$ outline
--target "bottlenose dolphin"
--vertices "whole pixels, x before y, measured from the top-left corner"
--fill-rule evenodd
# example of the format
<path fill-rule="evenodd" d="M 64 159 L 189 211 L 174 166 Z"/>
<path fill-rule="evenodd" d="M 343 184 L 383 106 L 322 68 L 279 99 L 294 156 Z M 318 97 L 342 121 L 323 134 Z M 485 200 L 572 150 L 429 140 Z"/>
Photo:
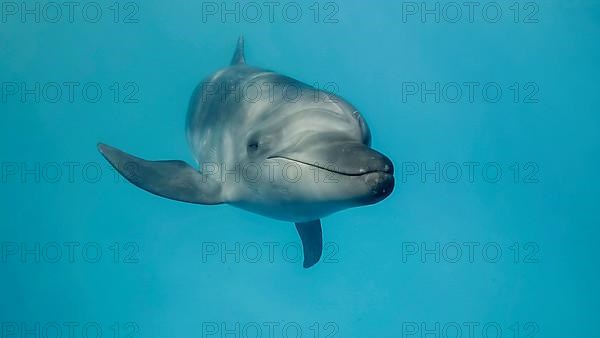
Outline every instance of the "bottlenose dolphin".
<path fill-rule="evenodd" d="M 209 205 L 225 203 L 272 218 L 294 222 L 303 244 L 304 258 L 303 266 L 307 268 L 319 261 L 322 253 L 322 232 L 320 219 L 332 213 L 349 208 L 377 203 L 389 195 L 394 187 L 393 164 L 387 157 L 371 148 L 371 134 L 367 123 L 355 107 L 335 94 L 315 88 L 291 78 L 274 72 L 247 65 L 244 56 L 244 40 L 241 36 L 230 65 L 214 73 L 198 85 L 190 101 L 186 124 L 187 139 L 198 165 L 197 169 L 180 160 L 150 161 L 135 157 L 110 146 L 100 143 L 97 148 L 116 170 L 133 184 L 151 193 L 174 200 Z"/>

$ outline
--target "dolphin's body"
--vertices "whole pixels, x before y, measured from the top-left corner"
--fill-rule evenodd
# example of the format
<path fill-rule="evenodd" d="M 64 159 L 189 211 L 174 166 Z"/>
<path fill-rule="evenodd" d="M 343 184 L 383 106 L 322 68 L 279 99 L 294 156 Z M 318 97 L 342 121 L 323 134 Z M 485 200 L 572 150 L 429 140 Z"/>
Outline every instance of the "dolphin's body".
<path fill-rule="evenodd" d="M 320 259 L 322 250 L 322 234 L 320 218 L 346 208 L 377 203 L 392 193 L 394 183 L 392 163 L 387 157 L 370 148 L 371 134 L 365 121 L 354 107 L 338 96 L 322 91 L 280 74 L 246 65 L 244 57 L 243 41 L 241 37 L 230 66 L 213 74 L 200 84 L 192 96 L 187 117 L 187 138 L 199 166 L 199 171 L 181 161 L 148 161 L 132 156 L 110 146 L 99 144 L 99 150 L 114 167 L 133 184 L 152 193 L 171 199 L 198 204 L 214 204 L 227 203 L 272 218 L 294 222 L 303 243 L 304 253 L 304 267 L 310 267 Z"/>

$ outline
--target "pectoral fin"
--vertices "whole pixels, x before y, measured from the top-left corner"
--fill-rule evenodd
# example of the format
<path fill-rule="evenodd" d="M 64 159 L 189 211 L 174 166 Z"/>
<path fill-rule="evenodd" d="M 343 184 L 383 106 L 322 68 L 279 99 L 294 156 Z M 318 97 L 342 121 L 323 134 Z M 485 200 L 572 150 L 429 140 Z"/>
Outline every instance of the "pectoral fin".
<path fill-rule="evenodd" d="M 314 265 L 320 260 L 322 253 L 322 229 L 320 220 L 314 220 L 312 221 L 299 223 L 295 223 L 298 232 L 302 241 L 304 254 L 303 268 L 308 268 Z"/>
<path fill-rule="evenodd" d="M 168 161 L 148 161 L 128 154 L 105 144 L 98 144 L 98 148 L 101 153 L 116 170 L 131 183 L 149 192 L 165 198 L 191 203 L 202 204 L 217 204 L 222 203 L 221 196 L 221 186 L 219 182 L 202 174 L 184 162 L 176 160 Z"/>

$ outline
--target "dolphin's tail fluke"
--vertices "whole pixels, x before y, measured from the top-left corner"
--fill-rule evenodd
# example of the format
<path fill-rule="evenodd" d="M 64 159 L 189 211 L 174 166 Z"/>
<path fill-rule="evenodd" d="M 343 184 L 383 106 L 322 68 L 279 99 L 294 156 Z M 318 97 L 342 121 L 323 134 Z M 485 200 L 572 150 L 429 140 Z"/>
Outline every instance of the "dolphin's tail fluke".
<path fill-rule="evenodd" d="M 244 49 L 244 40 L 243 35 L 240 35 L 239 39 L 238 40 L 236 49 L 231 61 L 231 65 L 241 64 L 245 64 Z"/>

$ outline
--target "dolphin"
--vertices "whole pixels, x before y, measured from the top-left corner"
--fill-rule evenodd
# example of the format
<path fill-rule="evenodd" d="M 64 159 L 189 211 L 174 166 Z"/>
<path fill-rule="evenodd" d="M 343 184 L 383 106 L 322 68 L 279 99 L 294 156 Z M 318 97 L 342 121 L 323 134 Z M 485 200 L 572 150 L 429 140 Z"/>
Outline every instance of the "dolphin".
<path fill-rule="evenodd" d="M 180 160 L 154 161 L 144 160 L 102 143 L 97 144 L 99 151 L 122 176 L 138 187 L 159 196 L 183 202 L 208 205 L 225 203 L 268 217 L 294 223 L 302 243 L 304 255 L 303 267 L 308 269 L 320 260 L 323 244 L 321 218 L 344 209 L 377 203 L 390 195 L 394 187 L 393 164 L 388 157 L 371 148 L 371 132 L 365 120 L 356 108 L 336 94 L 318 89 L 286 76 L 246 64 L 244 53 L 244 38 L 240 37 L 230 65 L 212 74 L 197 86 L 190 101 L 186 121 L 187 140 L 197 162 L 196 168 Z"/>

